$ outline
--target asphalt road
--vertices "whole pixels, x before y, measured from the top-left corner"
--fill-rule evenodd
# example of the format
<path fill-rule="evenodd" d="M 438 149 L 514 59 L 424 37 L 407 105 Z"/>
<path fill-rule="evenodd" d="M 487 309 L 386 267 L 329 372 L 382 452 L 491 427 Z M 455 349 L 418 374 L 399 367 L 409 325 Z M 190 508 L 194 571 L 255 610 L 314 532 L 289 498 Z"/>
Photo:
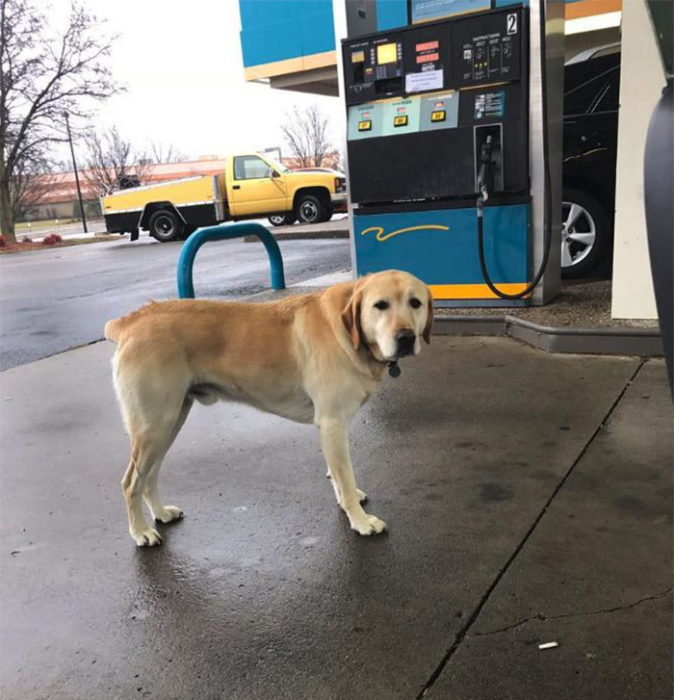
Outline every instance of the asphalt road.
<path fill-rule="evenodd" d="M 23 364 L 102 339 L 104 322 L 109 319 L 122 315 L 152 299 L 156 300 L 176 297 L 176 265 L 181 243 L 160 244 L 152 240 L 142 239 L 136 242 L 118 241 L 0 256 L 0 370 Z M 197 256 L 194 271 L 195 291 L 198 296 L 237 298 L 263 290 L 269 286 L 269 267 L 266 254 L 261 244 L 238 241 L 226 241 L 204 246 Z M 293 284 L 324 274 L 350 268 L 348 240 L 331 240 L 287 241 L 280 243 L 285 265 L 286 283 Z"/>

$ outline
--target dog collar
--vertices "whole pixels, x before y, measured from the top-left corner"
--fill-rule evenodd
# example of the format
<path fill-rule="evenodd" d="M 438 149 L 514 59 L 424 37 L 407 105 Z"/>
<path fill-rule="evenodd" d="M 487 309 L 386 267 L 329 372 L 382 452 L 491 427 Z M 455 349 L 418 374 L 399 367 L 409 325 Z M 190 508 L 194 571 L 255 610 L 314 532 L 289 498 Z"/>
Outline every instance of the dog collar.
<path fill-rule="evenodd" d="M 387 360 L 381 361 L 376 358 L 369 345 L 365 342 L 361 341 L 363 346 L 366 348 L 370 356 L 374 361 L 379 363 L 384 362 L 387 364 L 388 374 L 393 378 L 398 378 L 401 374 L 401 369 L 398 364 L 398 360 L 386 361 Z"/>

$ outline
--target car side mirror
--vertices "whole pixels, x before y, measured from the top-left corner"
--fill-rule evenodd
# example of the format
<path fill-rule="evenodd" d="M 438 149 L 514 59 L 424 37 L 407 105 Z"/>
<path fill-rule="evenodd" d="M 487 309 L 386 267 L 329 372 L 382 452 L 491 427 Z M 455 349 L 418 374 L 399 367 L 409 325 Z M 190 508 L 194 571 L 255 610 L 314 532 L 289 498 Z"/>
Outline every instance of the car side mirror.
<path fill-rule="evenodd" d="M 271 176 L 269 177 L 273 178 L 271 179 L 280 177 L 280 174 L 276 171 L 272 169 L 271 172 Z"/>

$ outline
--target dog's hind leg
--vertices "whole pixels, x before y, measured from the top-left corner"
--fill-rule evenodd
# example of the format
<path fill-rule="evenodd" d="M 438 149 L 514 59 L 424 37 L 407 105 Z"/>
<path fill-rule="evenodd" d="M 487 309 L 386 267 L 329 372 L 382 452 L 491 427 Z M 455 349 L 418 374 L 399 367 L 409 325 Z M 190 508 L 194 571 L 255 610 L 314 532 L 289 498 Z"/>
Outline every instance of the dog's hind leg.
<path fill-rule="evenodd" d="M 189 398 L 185 398 L 176 422 L 163 455 L 157 459 L 148 476 L 143 493 L 143 498 L 150 509 L 155 522 L 168 523 L 183 517 L 183 512 L 178 506 L 172 505 L 164 505 L 159 495 L 158 488 L 158 479 L 162 464 L 163 459 L 166 453 L 171 446 L 185 422 L 194 401 Z"/>
<path fill-rule="evenodd" d="M 142 503 L 142 493 L 151 468 L 155 461 L 162 453 L 161 441 L 151 434 L 145 433 L 132 436 L 132 445 L 130 462 L 122 480 L 122 489 L 126 504 L 129 524 L 129 533 L 138 546 L 153 546 L 161 543 L 162 539 L 157 530 L 148 525 L 143 514 Z"/>
<path fill-rule="evenodd" d="M 156 425 L 132 435 L 132 446 L 130 463 L 122 480 L 122 488 L 127 508 L 130 534 L 138 546 L 153 546 L 162 542 L 162 538 L 156 529 L 148 525 L 143 514 L 142 497 L 147 487 L 147 483 L 153 467 L 164 455 L 170 445 L 173 425 L 165 426 Z"/>
<path fill-rule="evenodd" d="M 114 380 L 124 421 L 131 439 L 131 458 L 126 472 L 122 480 L 122 489 L 126 504 L 131 536 L 138 546 L 150 546 L 162 543 L 161 536 L 155 528 L 149 526 L 143 513 L 143 495 L 152 491 L 151 473 L 153 469 L 166 454 L 187 414 L 182 416 L 189 379 L 186 375 L 180 378 L 174 376 L 173 381 L 167 381 L 150 368 L 140 365 L 130 368 L 123 362 L 124 356 L 119 353 L 115 360 Z"/>

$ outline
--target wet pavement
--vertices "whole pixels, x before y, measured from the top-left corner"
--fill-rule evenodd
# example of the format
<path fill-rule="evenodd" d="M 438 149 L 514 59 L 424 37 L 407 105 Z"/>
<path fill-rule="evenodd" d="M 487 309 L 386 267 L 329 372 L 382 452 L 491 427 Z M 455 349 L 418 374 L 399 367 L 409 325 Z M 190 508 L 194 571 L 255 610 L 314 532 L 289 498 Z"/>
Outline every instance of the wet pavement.
<path fill-rule="evenodd" d="M 315 430 L 229 403 L 195 408 L 167 459 L 162 474 L 162 493 L 186 510 L 185 520 L 164 527 L 165 545 L 137 550 L 128 535 L 119 483 L 129 455 L 110 382 L 111 344 L 99 343 L 9 370 L 0 375 L 2 568 L 1 696 L 12 700 L 83 698 L 378 699 L 429 697 L 461 699 L 620 698 L 662 700 L 671 697 L 672 420 L 663 361 L 633 358 L 548 355 L 508 339 L 436 337 L 419 359 L 405 361 L 400 379 L 390 380 L 353 421 L 352 449 L 359 485 L 371 495 L 368 510 L 388 521 L 389 534 L 364 539 L 349 531 L 328 484 Z M 538 650 L 538 642 L 558 641 L 559 648 Z"/>
<path fill-rule="evenodd" d="M 181 242 L 159 243 L 145 236 L 136 242 L 115 238 L 110 242 L 0 256 L 0 370 L 20 365 L 102 339 L 106 320 L 123 315 L 149 301 L 175 297 L 177 260 L 181 249 Z M 199 250 L 194 267 L 194 285 L 198 296 L 240 298 L 265 289 L 269 286 L 269 262 L 262 244 L 232 240 L 205 245 Z M 349 243 L 345 240 L 304 240 L 280 242 L 287 285 L 349 267 Z"/>

